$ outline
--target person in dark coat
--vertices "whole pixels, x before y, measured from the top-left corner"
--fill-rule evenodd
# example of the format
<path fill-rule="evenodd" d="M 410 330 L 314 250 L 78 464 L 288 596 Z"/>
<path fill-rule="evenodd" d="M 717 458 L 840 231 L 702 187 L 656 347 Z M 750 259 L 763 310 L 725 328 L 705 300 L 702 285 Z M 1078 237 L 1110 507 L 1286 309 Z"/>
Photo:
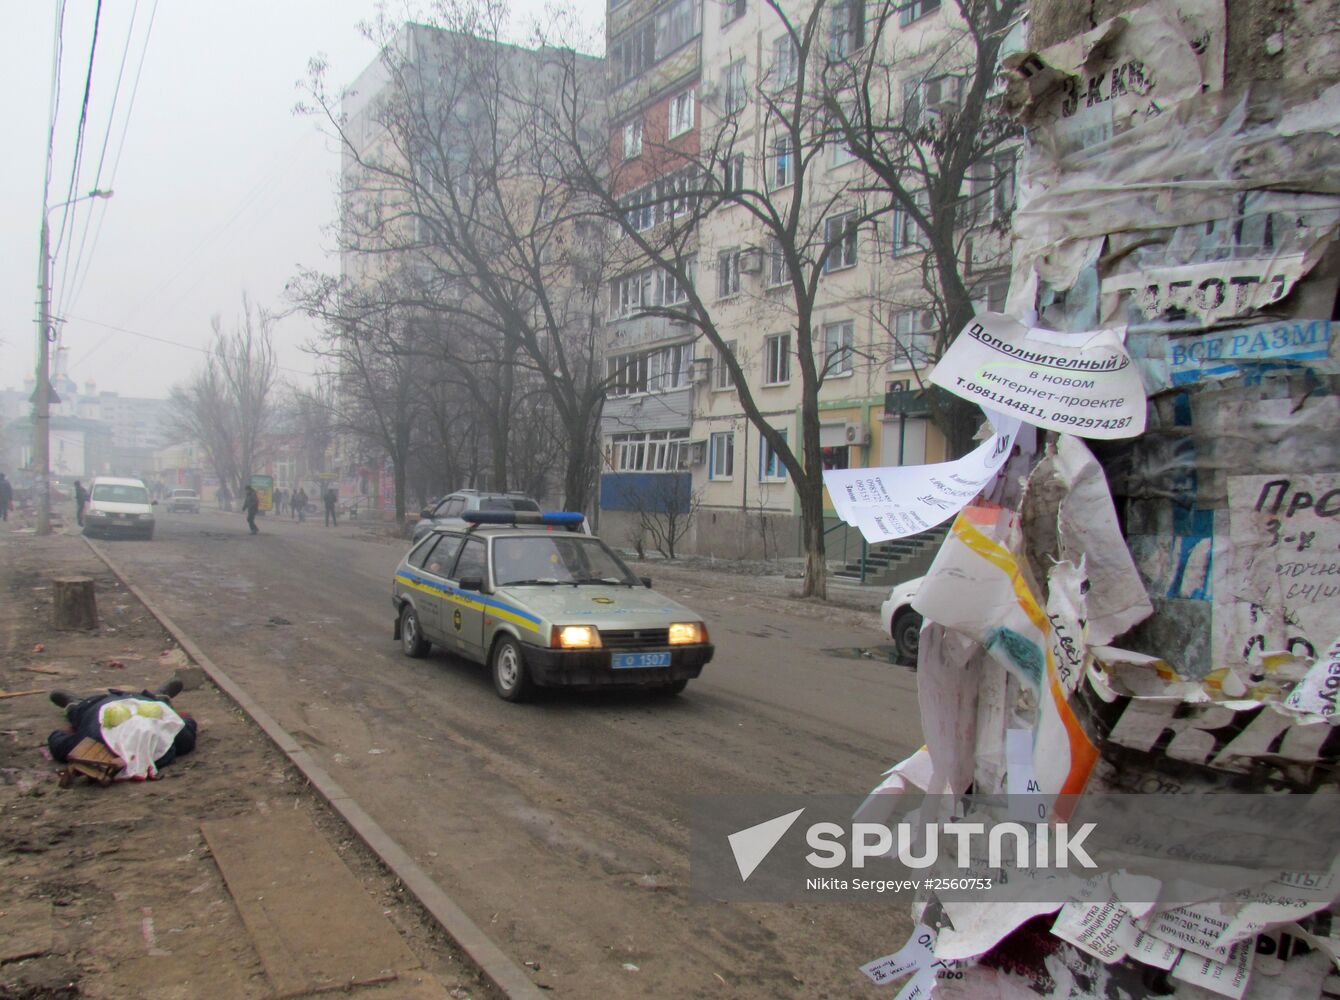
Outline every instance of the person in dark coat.
<path fill-rule="evenodd" d="M 247 485 L 243 503 L 243 509 L 251 533 L 256 535 L 259 531 L 255 519 L 259 510 L 259 496 L 253 487 Z"/>
<path fill-rule="evenodd" d="M 76 508 L 76 515 L 77 523 L 80 527 L 84 525 L 84 510 L 89 496 L 87 491 L 82 485 L 81 480 L 76 480 L 74 484 L 74 492 Z"/>
<path fill-rule="evenodd" d="M 10 508 L 12 504 L 13 496 L 13 491 L 12 486 L 3 473 L 0 473 L 0 520 L 7 521 Z"/>
<path fill-rule="evenodd" d="M 337 515 L 336 508 L 337 494 L 334 488 L 329 488 L 324 492 L 323 496 L 325 515 L 325 526 L 337 525 Z"/>
<path fill-rule="evenodd" d="M 294 496 L 292 502 L 292 509 L 293 515 L 301 522 L 305 521 L 305 515 L 308 498 L 304 489 L 300 486 Z"/>
<path fill-rule="evenodd" d="M 50 698 L 53 703 L 64 709 L 69 726 L 50 733 L 47 743 L 53 759 L 60 763 L 68 762 L 68 756 L 84 738 L 90 738 L 105 745 L 101 735 L 100 712 L 103 705 L 116 700 L 133 699 L 159 701 L 171 707 L 173 698 L 182 691 L 182 682 L 174 677 L 154 692 L 144 691 L 137 693 L 114 689 L 84 698 L 62 690 L 51 691 Z M 156 768 L 160 770 L 173 762 L 177 756 L 192 752 L 196 744 L 197 724 L 195 719 L 184 713 L 178 712 L 184 724 L 167 751 L 154 762 Z"/>

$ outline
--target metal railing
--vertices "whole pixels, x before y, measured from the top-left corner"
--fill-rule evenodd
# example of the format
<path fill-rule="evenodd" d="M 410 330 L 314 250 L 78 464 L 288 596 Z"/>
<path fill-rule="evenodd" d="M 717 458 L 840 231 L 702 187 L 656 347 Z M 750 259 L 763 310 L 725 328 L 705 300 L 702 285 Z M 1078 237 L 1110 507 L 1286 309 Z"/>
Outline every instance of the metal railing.
<path fill-rule="evenodd" d="M 855 531 L 860 542 L 859 571 L 859 583 L 865 584 L 867 576 L 867 562 L 869 551 L 869 544 L 859 530 L 844 522 L 838 521 L 832 526 L 824 530 L 826 554 L 829 551 L 826 537 L 838 530 L 843 528 L 842 549 L 842 561 L 845 568 L 849 560 L 848 554 L 850 541 L 852 532 Z"/>

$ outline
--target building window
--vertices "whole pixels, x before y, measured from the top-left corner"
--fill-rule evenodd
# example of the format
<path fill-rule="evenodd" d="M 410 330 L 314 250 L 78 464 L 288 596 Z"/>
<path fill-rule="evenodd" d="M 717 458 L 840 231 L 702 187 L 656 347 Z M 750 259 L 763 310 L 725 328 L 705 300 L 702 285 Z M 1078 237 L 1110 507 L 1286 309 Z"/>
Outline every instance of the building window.
<path fill-rule="evenodd" d="M 760 458 L 759 481 L 784 481 L 787 475 L 785 466 L 779 455 L 773 448 L 766 438 L 761 438 L 760 445 Z M 788 438 L 788 432 L 784 429 L 778 432 L 785 442 Z"/>
<path fill-rule="evenodd" d="M 745 169 L 745 154 L 736 154 L 727 158 L 723 162 L 723 191 L 728 194 L 743 192 L 745 185 L 744 173 Z"/>
<path fill-rule="evenodd" d="M 829 18 L 829 58 L 836 60 L 844 59 L 864 46 L 865 42 L 865 15 L 864 0 L 832 0 Z"/>
<path fill-rule="evenodd" d="M 791 334 L 785 333 L 768 336 L 764 344 L 764 385 L 781 385 L 790 382 L 790 366 Z"/>
<path fill-rule="evenodd" d="M 630 354 L 607 358 L 607 395 L 612 396 L 622 396 L 647 392 L 647 354 Z"/>
<path fill-rule="evenodd" d="M 725 354 L 733 355 L 736 348 L 737 340 L 724 341 L 725 352 L 717 351 L 715 361 L 713 373 L 713 388 L 719 390 L 725 390 L 734 388 L 734 382 L 729 368 L 725 360 Z"/>
<path fill-rule="evenodd" d="M 655 223 L 655 212 L 654 193 L 649 189 L 642 189 L 628 195 L 621 199 L 626 224 L 635 231 L 640 232 L 650 229 Z"/>
<path fill-rule="evenodd" d="M 842 446 L 822 448 L 821 453 L 822 469 L 827 470 L 844 470 L 849 468 L 849 446 Z"/>
<path fill-rule="evenodd" d="M 647 357 L 647 388 L 649 392 L 661 392 L 686 387 L 691 381 L 692 346 L 688 344 L 679 344 L 650 352 Z"/>
<path fill-rule="evenodd" d="M 790 135 L 777 137 L 773 142 L 772 169 L 772 189 L 779 189 L 789 186 L 794 182 L 794 174 L 795 170 L 793 146 Z"/>
<path fill-rule="evenodd" d="M 642 118 L 625 124 L 622 129 L 622 137 L 623 157 L 624 161 L 638 158 L 642 153 L 644 124 Z"/>
<path fill-rule="evenodd" d="M 690 88 L 672 98 L 669 105 L 669 119 L 668 138 L 672 139 L 692 129 L 694 125 L 694 90 Z"/>
<path fill-rule="evenodd" d="M 824 325 L 823 330 L 824 360 L 823 372 L 825 377 L 839 377 L 851 375 L 853 371 L 854 353 L 854 324 L 851 320 Z"/>
<path fill-rule="evenodd" d="M 857 252 L 858 234 L 855 212 L 846 212 L 825 220 L 825 245 L 824 272 L 828 273 L 852 267 L 857 263 Z"/>
<path fill-rule="evenodd" d="M 930 309 L 910 309 L 896 312 L 893 317 L 893 336 L 892 355 L 889 365 L 889 371 L 905 370 L 910 367 L 919 367 L 929 363 L 934 346 L 935 330 L 935 315 Z"/>
<path fill-rule="evenodd" d="M 772 41 L 772 60 L 770 73 L 771 85 L 777 89 L 794 86 L 798 76 L 799 53 L 793 38 L 788 33 Z"/>
<path fill-rule="evenodd" d="M 740 262 L 741 252 L 739 248 L 732 248 L 718 252 L 718 297 L 723 298 L 737 294 L 740 289 Z"/>
<path fill-rule="evenodd" d="M 727 66 L 724 72 L 724 109 L 727 114 L 738 113 L 745 108 L 747 100 L 745 69 L 745 59 L 739 59 Z"/>
<path fill-rule="evenodd" d="M 700 26 L 699 17 L 699 0 L 678 0 L 656 15 L 655 59 L 658 61 L 666 57 L 698 35 Z"/>
<path fill-rule="evenodd" d="M 890 251 L 895 256 L 910 253 L 918 252 L 924 249 L 921 229 L 912 213 L 901 205 L 894 208 L 891 215 L 891 238 Z M 924 215 L 928 212 L 928 198 L 923 190 L 914 195 L 918 210 Z"/>
<path fill-rule="evenodd" d="M 614 42 L 610 48 L 610 63 L 612 76 L 616 86 L 638 77 L 651 67 L 656 59 L 655 48 L 655 24 L 652 19 L 648 19 Z"/>
<path fill-rule="evenodd" d="M 899 22 L 901 26 L 906 26 L 918 19 L 939 9 L 941 5 L 941 0 L 906 0 L 899 8 Z"/>
<path fill-rule="evenodd" d="M 767 279 L 768 287 L 777 287 L 785 284 L 790 280 L 783 246 L 780 240 L 769 238 L 767 246 Z"/>
<path fill-rule="evenodd" d="M 709 480 L 730 480 L 733 476 L 734 446 L 734 431 L 713 432 L 709 439 Z"/>
<path fill-rule="evenodd" d="M 616 434 L 611 437 L 610 461 L 615 472 L 664 472 L 677 471 L 687 467 L 688 453 L 688 430 L 672 430 L 643 433 Z"/>
<path fill-rule="evenodd" d="M 688 287 L 680 280 L 678 275 L 662 269 L 657 274 L 656 298 L 659 305 L 670 306 L 682 304 L 689 300 Z M 686 270 L 691 283 L 695 272 L 694 262 L 690 261 L 687 265 Z"/>
<path fill-rule="evenodd" d="M 842 122 L 839 118 L 830 117 L 827 122 L 827 141 L 831 158 L 831 162 L 834 167 L 841 166 L 853 162 L 856 158 L 846 140 Z"/>
<path fill-rule="evenodd" d="M 1007 218 L 1014 206 L 1015 194 L 1015 155 L 1011 151 L 976 163 L 970 168 L 971 201 L 972 207 L 969 221 L 979 225 L 1001 221 Z"/>
<path fill-rule="evenodd" d="M 722 5 L 722 13 L 721 24 L 723 27 L 734 22 L 744 15 L 746 8 L 746 4 L 745 0 L 723 0 Z"/>
<path fill-rule="evenodd" d="M 641 271 L 613 280 L 610 287 L 610 318 L 623 318 L 633 315 L 645 306 L 654 305 L 652 295 L 652 271 Z"/>

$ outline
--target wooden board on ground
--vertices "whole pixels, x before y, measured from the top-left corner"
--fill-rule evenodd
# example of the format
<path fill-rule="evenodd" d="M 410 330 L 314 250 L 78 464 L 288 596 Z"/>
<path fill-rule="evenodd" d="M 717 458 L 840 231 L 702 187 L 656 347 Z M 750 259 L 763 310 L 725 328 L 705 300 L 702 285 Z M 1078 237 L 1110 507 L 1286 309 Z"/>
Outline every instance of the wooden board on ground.
<path fill-rule="evenodd" d="M 304 814 L 278 811 L 201 824 L 201 829 L 279 998 L 395 979 L 398 972 L 419 968 L 420 963 L 366 891 Z"/>

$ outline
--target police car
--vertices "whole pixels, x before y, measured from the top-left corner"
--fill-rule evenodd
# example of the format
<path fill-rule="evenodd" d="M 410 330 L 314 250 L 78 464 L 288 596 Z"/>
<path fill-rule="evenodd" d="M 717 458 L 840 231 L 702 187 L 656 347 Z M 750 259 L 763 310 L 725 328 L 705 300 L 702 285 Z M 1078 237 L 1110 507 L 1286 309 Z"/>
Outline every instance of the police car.
<path fill-rule="evenodd" d="M 562 512 L 467 511 L 462 515 L 463 526 L 437 526 L 411 548 L 395 571 L 392 599 L 396 614 L 394 633 L 406 656 L 425 657 L 433 645 L 490 667 L 496 692 L 507 701 L 522 701 L 537 687 L 638 687 L 679 694 L 714 656 L 705 624 L 696 613 L 651 589 L 649 580 L 637 578 L 622 560 L 598 538 L 586 532 L 583 514 Z"/>

